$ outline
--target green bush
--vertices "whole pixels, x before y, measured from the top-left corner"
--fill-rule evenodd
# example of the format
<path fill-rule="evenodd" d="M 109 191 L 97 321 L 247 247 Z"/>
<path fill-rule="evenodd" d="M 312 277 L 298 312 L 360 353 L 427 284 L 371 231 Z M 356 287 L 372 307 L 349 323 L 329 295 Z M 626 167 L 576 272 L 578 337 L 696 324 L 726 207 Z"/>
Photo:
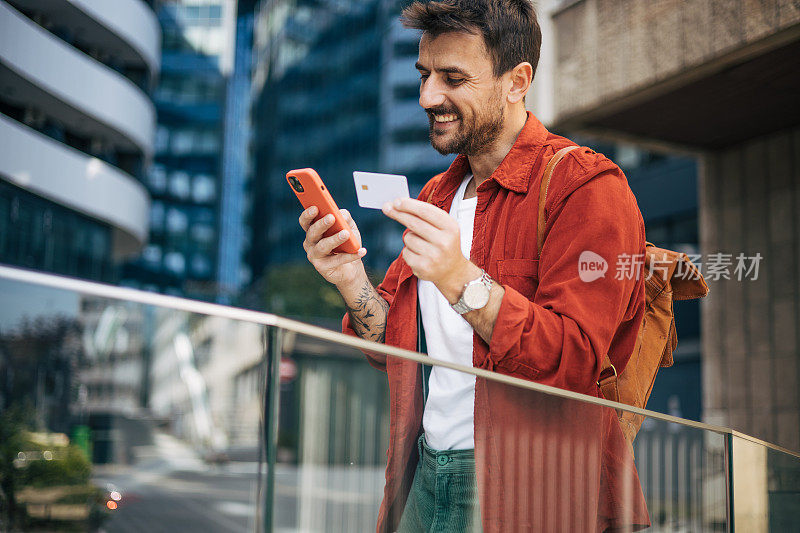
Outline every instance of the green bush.
<path fill-rule="evenodd" d="M 43 452 L 47 450 L 52 452 L 55 458 L 51 460 L 37 460 L 29 461 L 26 467 L 21 469 L 20 481 L 22 485 L 41 487 L 64 485 L 78 485 L 88 483 L 91 473 L 91 465 L 81 450 L 75 446 L 71 445 L 64 447 L 45 447 L 30 442 L 26 450 Z"/>

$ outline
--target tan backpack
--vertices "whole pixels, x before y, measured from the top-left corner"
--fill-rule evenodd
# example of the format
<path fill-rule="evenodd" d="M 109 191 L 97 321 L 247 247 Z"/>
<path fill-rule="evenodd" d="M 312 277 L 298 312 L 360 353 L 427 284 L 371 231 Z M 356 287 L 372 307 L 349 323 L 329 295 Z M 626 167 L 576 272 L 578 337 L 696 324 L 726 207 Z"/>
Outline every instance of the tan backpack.
<path fill-rule="evenodd" d="M 645 295 L 646 308 L 633 351 L 627 365 L 620 375 L 606 354 L 598 384 L 604 398 L 642 408 L 646 407 L 659 367 L 670 367 L 673 363 L 672 354 L 678 343 L 673 311 L 673 300 L 683 300 L 704 297 L 708 292 L 708 286 L 699 271 L 685 253 L 655 247 L 652 243 L 646 242 L 644 264 L 646 268 Z M 543 244 L 545 224 L 544 209 L 547 191 L 554 167 L 569 152 L 579 146 L 570 146 L 557 151 L 546 166 L 540 188 L 537 244 L 539 255 Z M 618 410 L 620 425 L 627 440 L 631 445 L 645 417 Z"/>

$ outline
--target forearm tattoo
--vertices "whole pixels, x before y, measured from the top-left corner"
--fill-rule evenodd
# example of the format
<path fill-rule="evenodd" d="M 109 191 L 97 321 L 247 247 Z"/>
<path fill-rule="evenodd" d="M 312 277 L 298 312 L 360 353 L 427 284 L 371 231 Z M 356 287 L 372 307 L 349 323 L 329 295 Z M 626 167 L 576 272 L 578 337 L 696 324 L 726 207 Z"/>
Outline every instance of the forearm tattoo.
<path fill-rule="evenodd" d="M 375 341 L 381 343 L 385 341 L 386 322 L 389 306 L 388 302 L 380 296 L 370 283 L 366 283 L 359 292 L 353 306 L 348 305 L 348 310 L 354 330 L 362 339 Z"/>

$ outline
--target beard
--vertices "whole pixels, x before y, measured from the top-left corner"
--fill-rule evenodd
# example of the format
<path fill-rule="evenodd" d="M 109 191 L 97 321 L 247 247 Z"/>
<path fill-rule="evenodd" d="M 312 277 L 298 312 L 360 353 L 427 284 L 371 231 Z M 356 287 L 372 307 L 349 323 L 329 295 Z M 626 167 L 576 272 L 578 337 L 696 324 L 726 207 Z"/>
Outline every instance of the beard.
<path fill-rule="evenodd" d="M 455 108 L 443 106 L 427 109 L 429 121 L 429 135 L 431 144 L 441 155 L 454 154 L 463 154 L 469 156 L 477 155 L 489 149 L 501 132 L 504 122 L 504 110 L 499 93 L 495 93 L 486 105 L 482 107 L 480 112 L 472 116 L 469 125 L 465 121 L 463 115 Z M 453 114 L 457 116 L 459 123 L 456 131 L 448 134 L 449 140 L 442 139 L 442 135 L 435 133 L 435 123 L 434 114 Z"/>

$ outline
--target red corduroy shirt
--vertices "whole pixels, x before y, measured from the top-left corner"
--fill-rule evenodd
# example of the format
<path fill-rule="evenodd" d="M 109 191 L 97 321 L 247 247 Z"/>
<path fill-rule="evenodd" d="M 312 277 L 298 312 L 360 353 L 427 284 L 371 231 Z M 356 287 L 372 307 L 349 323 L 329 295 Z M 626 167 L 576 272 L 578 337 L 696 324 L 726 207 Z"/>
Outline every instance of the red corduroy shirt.
<path fill-rule="evenodd" d="M 541 257 L 536 256 L 539 188 L 546 163 L 557 150 L 575 143 L 551 133 L 529 112 L 525 126 L 500 166 L 479 187 L 470 260 L 503 286 L 505 292 L 489 345 L 475 333 L 472 366 L 598 397 L 597 381 L 606 352 L 619 371 L 623 370 L 633 348 L 644 311 L 644 280 L 640 269 L 623 267 L 645 249 L 644 225 L 638 205 L 622 171 L 610 159 L 587 148 L 571 151 L 554 169 L 545 205 L 546 231 Z M 478 378 L 476 382 L 474 423 L 476 470 L 484 531 L 597 531 L 650 525 L 634 462 L 613 410 L 515 388 Z M 390 435 L 385 489 L 376 530 L 395 531 L 403 510 L 418 461 L 416 441 L 422 430 L 423 401 L 420 366 L 411 361 L 368 354 L 370 364 L 388 373 L 390 394 Z M 417 279 L 401 256 L 392 263 L 377 291 L 389 304 L 385 343 L 414 351 L 417 343 Z M 428 182 L 419 195 L 447 212 L 469 165 L 467 157 L 459 155 L 446 172 Z M 606 275 L 592 281 L 581 280 L 578 258 L 587 250 L 607 261 Z M 345 314 L 342 331 L 356 336 Z"/>

